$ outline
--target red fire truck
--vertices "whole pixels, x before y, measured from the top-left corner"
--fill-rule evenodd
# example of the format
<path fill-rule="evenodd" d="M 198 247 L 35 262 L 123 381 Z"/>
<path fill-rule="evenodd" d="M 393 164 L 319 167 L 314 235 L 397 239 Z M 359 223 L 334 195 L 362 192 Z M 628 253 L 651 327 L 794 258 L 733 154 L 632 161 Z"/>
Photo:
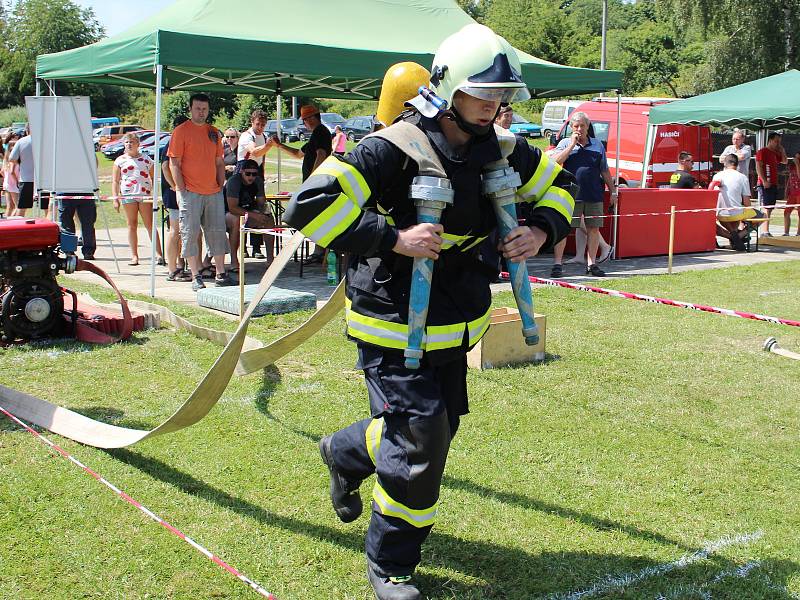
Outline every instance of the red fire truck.
<path fill-rule="evenodd" d="M 645 144 L 647 136 L 649 107 L 668 102 L 673 99 L 622 97 L 620 109 L 619 161 L 617 161 L 617 100 L 614 96 L 585 102 L 576 108 L 575 112 L 581 111 L 587 114 L 593 125 L 594 135 L 605 145 L 611 174 L 615 175 L 618 163 L 620 183 L 632 187 L 640 187 L 643 165 L 645 161 Z M 664 187 L 669 185 L 670 176 L 678 167 L 678 155 L 682 150 L 693 154 L 694 164 L 693 176 L 704 186 L 710 182 L 713 172 L 711 131 L 707 126 L 659 125 L 655 128 L 652 153 L 645 181 L 646 187 Z M 552 144 L 571 134 L 570 124 L 566 122 Z"/>

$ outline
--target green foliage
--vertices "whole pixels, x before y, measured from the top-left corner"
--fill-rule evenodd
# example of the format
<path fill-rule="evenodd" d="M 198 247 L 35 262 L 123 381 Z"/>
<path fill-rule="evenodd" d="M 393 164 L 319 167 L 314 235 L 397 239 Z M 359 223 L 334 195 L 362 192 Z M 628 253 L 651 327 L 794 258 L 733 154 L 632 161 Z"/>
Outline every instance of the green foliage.
<path fill-rule="evenodd" d="M 210 102 L 210 109 L 208 121 L 219 127 L 228 125 L 238 109 L 239 101 L 237 95 L 207 92 Z M 192 93 L 185 91 L 178 91 L 165 94 L 162 103 L 162 127 L 167 130 L 172 129 L 175 119 L 181 115 L 189 117 L 189 100 Z"/>
<path fill-rule="evenodd" d="M 20 122 L 27 121 L 27 114 L 24 106 L 12 106 L 4 109 L 0 109 L 0 127 L 6 127 L 15 122 Z"/>
<path fill-rule="evenodd" d="M 330 99 L 328 100 L 320 100 L 317 102 L 322 112 L 334 112 L 339 114 L 346 118 L 357 116 L 375 115 L 378 102 L 369 100 L 352 100 Z"/>
<path fill-rule="evenodd" d="M 474 19 L 479 22 L 483 22 L 486 16 L 487 11 L 493 2 L 493 0 L 456 0 L 461 8 Z"/>

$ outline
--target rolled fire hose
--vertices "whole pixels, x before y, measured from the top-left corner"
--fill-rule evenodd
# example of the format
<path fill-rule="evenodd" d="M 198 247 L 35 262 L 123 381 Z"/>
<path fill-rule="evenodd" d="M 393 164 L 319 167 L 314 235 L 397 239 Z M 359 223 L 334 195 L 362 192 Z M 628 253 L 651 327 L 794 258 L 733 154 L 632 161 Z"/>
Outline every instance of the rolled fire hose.
<path fill-rule="evenodd" d="M 433 269 L 433 258 L 415 257 L 413 263 L 408 316 L 408 344 L 404 352 L 406 368 L 418 370 L 423 353 L 422 346 L 425 330 L 428 310 Z M 438 224 L 445 208 L 453 203 L 454 194 L 449 179 L 427 176 L 417 176 L 412 182 L 410 193 L 417 210 L 417 222 Z"/>
<path fill-rule="evenodd" d="M 503 159 L 488 164 L 484 167 L 482 176 L 483 186 L 483 194 L 490 199 L 493 205 L 497 219 L 500 238 L 504 239 L 512 230 L 518 226 L 515 196 L 517 188 L 522 184 L 519 174 L 509 165 L 507 160 Z M 534 317 L 533 299 L 526 262 L 519 263 L 508 261 L 508 268 L 513 292 L 522 322 L 522 333 L 527 345 L 536 345 L 539 341 L 538 329 Z"/>

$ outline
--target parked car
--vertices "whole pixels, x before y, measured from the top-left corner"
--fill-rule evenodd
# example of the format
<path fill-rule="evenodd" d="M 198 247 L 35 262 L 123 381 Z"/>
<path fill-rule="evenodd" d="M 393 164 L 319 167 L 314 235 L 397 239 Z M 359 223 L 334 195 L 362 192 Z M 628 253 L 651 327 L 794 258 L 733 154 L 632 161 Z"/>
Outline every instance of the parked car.
<path fill-rule="evenodd" d="M 155 136 L 151 136 L 140 145 L 140 152 L 147 154 L 150 158 L 154 157 Z M 171 132 L 161 132 L 158 150 L 159 155 L 161 150 L 168 144 L 171 136 Z"/>
<path fill-rule="evenodd" d="M 347 119 L 341 126 L 343 131 L 346 135 L 348 140 L 352 142 L 362 139 L 366 135 L 372 132 L 373 126 L 373 116 L 360 116 Z"/>
<path fill-rule="evenodd" d="M 91 126 L 93 129 L 98 128 L 102 128 L 103 126 L 118 125 L 121 123 L 118 117 L 91 117 Z"/>
<path fill-rule="evenodd" d="M 302 122 L 298 119 L 287 118 L 281 120 L 281 141 L 285 143 L 299 140 L 298 126 Z M 277 134 L 277 120 L 269 120 L 266 125 L 265 132 L 268 137 Z"/>
<path fill-rule="evenodd" d="M 580 105 L 583 101 L 577 100 L 567 100 L 565 101 L 551 101 L 546 103 L 542 115 L 542 123 L 541 127 L 543 135 L 549 138 L 551 134 L 560 131 L 562 127 L 576 107 Z"/>
<path fill-rule="evenodd" d="M 328 128 L 332 136 L 334 133 L 336 125 L 342 126 L 344 124 L 345 120 L 340 114 L 336 113 L 321 113 L 320 117 L 323 124 Z"/>
<path fill-rule="evenodd" d="M 532 123 L 517 113 L 513 113 L 512 122 L 509 129 L 512 133 L 525 137 L 542 137 L 542 128 L 537 124 Z"/>
<path fill-rule="evenodd" d="M 575 109 L 586 113 L 591 121 L 594 136 L 605 145 L 610 173 L 614 176 L 618 161 L 620 167 L 620 184 L 635 187 L 640 186 L 645 155 L 645 145 L 650 107 L 672 101 L 667 98 L 621 98 L 620 114 L 621 134 L 619 141 L 619 162 L 617 158 L 617 98 L 597 98 L 581 104 Z M 646 176 L 646 187 L 668 187 L 671 174 L 677 169 L 679 152 L 686 150 L 692 154 L 695 162 L 692 174 L 704 187 L 709 183 L 715 166 L 712 161 L 713 146 L 709 127 L 669 124 L 656 127 L 649 167 Z M 550 142 L 554 146 L 559 140 L 571 136 L 571 128 L 568 121 L 563 126 L 559 134 L 552 136 Z"/>
<path fill-rule="evenodd" d="M 114 160 L 124 152 L 124 142 L 120 139 L 115 141 L 107 143 L 100 148 L 100 150 L 105 157 L 111 160 Z M 136 134 L 142 144 L 154 135 L 155 132 L 151 130 L 141 130 L 136 132 Z"/>
<path fill-rule="evenodd" d="M 98 151 L 103 145 L 120 138 L 126 133 L 130 132 L 143 130 L 143 127 L 136 125 L 114 125 L 110 126 L 105 126 L 101 129 L 99 134 L 95 141 L 95 150 Z"/>

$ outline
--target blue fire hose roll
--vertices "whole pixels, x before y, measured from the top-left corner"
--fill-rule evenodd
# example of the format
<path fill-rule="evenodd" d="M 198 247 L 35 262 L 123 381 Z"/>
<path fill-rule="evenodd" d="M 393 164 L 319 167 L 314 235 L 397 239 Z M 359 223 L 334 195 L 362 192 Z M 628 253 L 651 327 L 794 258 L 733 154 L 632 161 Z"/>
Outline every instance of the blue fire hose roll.
<path fill-rule="evenodd" d="M 418 370 L 423 353 L 422 347 L 428 311 L 434 260 L 427 258 L 414 258 L 408 313 L 408 342 L 404 354 L 406 368 Z M 417 208 L 417 222 L 439 224 L 443 210 L 453 202 L 454 193 L 448 179 L 418 175 L 413 181 L 411 187 L 411 196 Z"/>
<path fill-rule="evenodd" d="M 522 184 L 519 175 L 514 169 L 509 167 L 507 160 L 503 159 L 485 166 L 483 176 L 483 193 L 492 201 L 497 219 L 500 238 L 504 239 L 518 224 L 516 210 L 516 189 Z M 508 269 L 513 291 L 522 322 L 522 333 L 527 345 L 535 345 L 539 343 L 538 329 L 534 317 L 533 299 L 526 262 L 507 261 Z"/>

